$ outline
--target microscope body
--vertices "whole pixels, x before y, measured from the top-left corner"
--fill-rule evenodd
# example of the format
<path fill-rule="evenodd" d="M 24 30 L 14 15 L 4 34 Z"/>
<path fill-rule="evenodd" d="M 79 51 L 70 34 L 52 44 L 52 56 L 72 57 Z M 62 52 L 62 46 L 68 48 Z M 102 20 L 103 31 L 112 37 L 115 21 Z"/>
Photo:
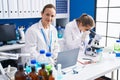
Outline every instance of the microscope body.
<path fill-rule="evenodd" d="M 18 43 L 25 43 L 25 36 L 24 29 L 26 29 L 22 26 L 20 27 L 19 27 L 18 31 L 20 35 L 20 41 L 19 39 Z"/>
<path fill-rule="evenodd" d="M 85 51 L 85 55 L 96 57 L 102 49 L 104 47 L 99 46 L 99 42 L 101 38 L 101 36 L 92 31 L 90 31 L 94 36 L 95 37 L 91 39 L 86 47 Z"/>

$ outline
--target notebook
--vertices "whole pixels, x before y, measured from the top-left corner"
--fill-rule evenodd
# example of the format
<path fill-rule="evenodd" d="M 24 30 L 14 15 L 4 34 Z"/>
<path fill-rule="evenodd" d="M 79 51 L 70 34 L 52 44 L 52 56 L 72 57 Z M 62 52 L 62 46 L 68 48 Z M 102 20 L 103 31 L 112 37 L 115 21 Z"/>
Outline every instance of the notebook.
<path fill-rule="evenodd" d="M 64 69 L 75 65 L 77 62 L 79 51 L 80 48 L 76 48 L 71 50 L 60 52 L 58 54 L 56 65 L 59 64 L 61 64 L 63 66 L 60 68 Z"/>

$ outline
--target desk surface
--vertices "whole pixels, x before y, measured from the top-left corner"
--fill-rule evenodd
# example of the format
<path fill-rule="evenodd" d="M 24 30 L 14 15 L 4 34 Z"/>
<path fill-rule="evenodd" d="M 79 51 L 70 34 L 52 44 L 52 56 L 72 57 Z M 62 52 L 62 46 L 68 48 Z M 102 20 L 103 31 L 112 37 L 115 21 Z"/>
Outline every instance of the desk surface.
<path fill-rule="evenodd" d="M 0 46 L 0 51 L 5 51 L 10 50 L 19 49 L 25 46 L 25 44 L 13 44 L 11 45 L 6 45 Z"/>
<path fill-rule="evenodd" d="M 110 54 L 106 52 L 104 52 L 103 55 L 102 60 L 100 62 L 96 63 L 89 64 L 85 65 L 83 65 L 79 63 L 76 64 L 81 68 L 78 73 L 79 74 L 73 74 L 73 72 L 65 73 L 67 74 L 63 75 L 63 79 L 61 80 L 93 80 L 108 73 L 120 68 L 120 58 L 116 58 L 115 55 L 116 54 Z M 80 55 L 78 56 L 81 58 L 86 56 Z M 24 46 L 23 44 L 22 46 Z"/>
<path fill-rule="evenodd" d="M 120 57 L 119 59 L 115 57 L 115 54 L 103 53 L 103 57 L 101 61 L 97 63 L 94 63 L 86 65 L 82 68 L 82 67 L 81 68 L 81 70 L 77 73 L 79 74 L 73 74 L 72 72 L 70 73 L 65 74 L 63 78 L 63 80 L 70 80 L 68 79 L 73 80 L 93 80 L 108 73 L 120 68 Z M 82 66 L 84 65 L 82 65 L 79 63 L 80 66 Z"/>

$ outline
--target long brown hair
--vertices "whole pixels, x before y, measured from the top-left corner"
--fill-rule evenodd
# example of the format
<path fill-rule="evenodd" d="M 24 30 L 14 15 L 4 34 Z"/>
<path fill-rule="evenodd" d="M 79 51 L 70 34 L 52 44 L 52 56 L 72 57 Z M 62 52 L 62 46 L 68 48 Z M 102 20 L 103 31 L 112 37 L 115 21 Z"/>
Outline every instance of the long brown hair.
<path fill-rule="evenodd" d="M 47 8 L 54 8 L 56 10 L 55 6 L 52 4 L 48 4 L 45 6 L 44 7 L 42 11 L 43 14 L 45 10 Z"/>
<path fill-rule="evenodd" d="M 89 15 L 85 14 L 83 14 L 78 18 L 76 19 L 77 23 L 82 23 L 83 26 L 87 26 L 88 25 L 92 27 L 95 25 L 94 19 Z"/>

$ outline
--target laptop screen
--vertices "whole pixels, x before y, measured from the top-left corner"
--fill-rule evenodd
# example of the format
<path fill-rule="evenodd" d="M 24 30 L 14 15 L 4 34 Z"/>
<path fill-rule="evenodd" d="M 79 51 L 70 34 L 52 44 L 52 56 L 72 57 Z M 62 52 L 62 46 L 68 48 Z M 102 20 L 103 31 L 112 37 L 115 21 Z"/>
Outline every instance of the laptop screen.
<path fill-rule="evenodd" d="M 58 55 L 56 65 L 59 64 L 63 65 L 62 66 L 62 69 L 65 68 L 72 66 L 74 66 L 77 62 L 79 51 L 80 48 L 75 48 L 77 49 L 67 50 L 69 51 L 59 52 Z"/>

